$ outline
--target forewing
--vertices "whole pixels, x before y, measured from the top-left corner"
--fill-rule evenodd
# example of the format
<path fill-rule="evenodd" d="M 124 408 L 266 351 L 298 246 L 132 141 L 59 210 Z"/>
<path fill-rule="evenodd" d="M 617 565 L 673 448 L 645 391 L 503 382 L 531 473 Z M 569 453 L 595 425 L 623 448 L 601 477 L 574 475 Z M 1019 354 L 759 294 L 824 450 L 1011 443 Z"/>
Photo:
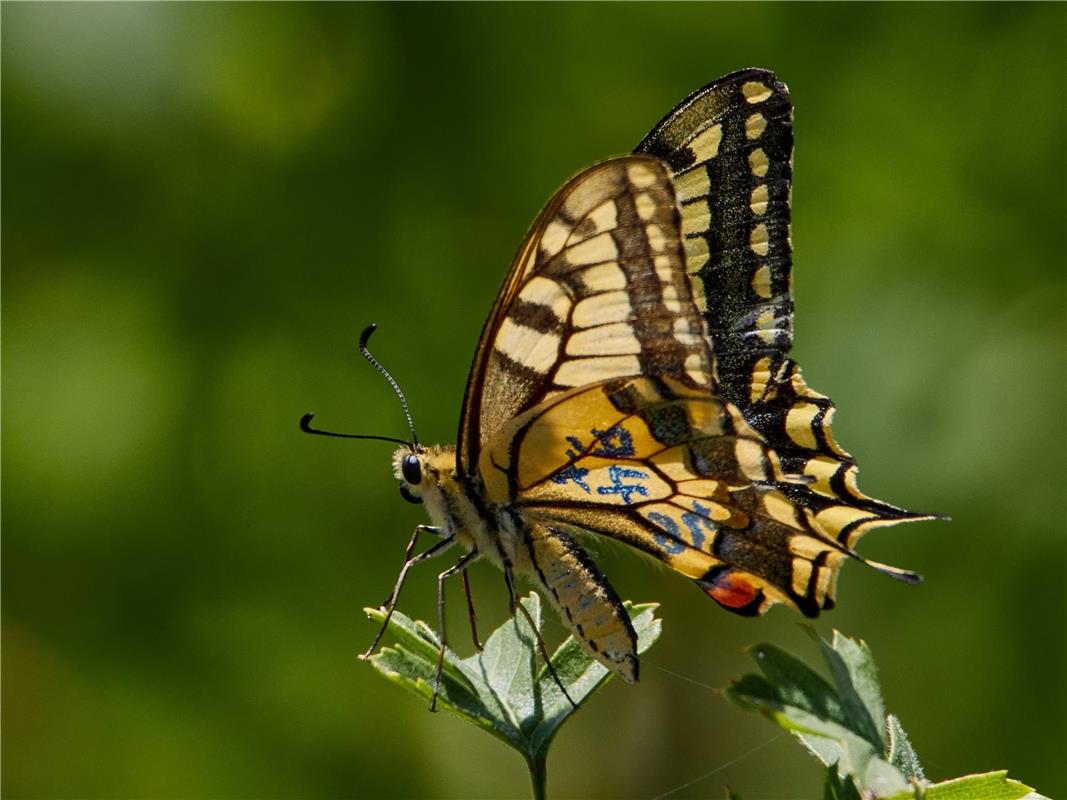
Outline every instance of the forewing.
<path fill-rule="evenodd" d="M 669 376 L 689 386 L 711 390 L 710 352 L 684 270 L 680 223 L 672 182 L 664 163 L 646 156 L 623 156 L 592 166 L 568 182 L 542 211 L 520 249 L 483 330 L 466 390 L 457 457 L 461 473 L 471 474 L 484 444 L 512 418 L 570 388 L 613 378 L 645 374 Z"/>
<path fill-rule="evenodd" d="M 786 472 L 810 476 L 811 484 L 782 487 L 793 501 L 816 512 L 836 511 L 841 542 L 851 546 L 863 531 L 877 525 L 924 518 L 865 496 L 857 487 L 855 460 L 835 443 L 830 430 L 833 402 L 806 386 L 797 364 L 788 355 L 793 338 L 792 255 L 790 220 L 793 132 L 791 103 L 787 87 L 767 70 L 750 69 L 728 75 L 689 96 L 649 133 L 636 150 L 659 157 L 670 167 L 680 204 L 686 263 L 694 297 L 705 319 L 716 362 L 716 383 L 721 397 L 736 406 L 779 457 Z"/>
<path fill-rule="evenodd" d="M 780 488 L 790 484 L 775 455 L 735 409 L 709 393 L 670 378 L 643 377 L 613 380 L 563 393 L 509 422 L 482 453 L 479 466 L 488 499 L 532 522 L 611 537 L 652 555 L 693 580 L 724 607 L 741 614 L 760 614 L 775 602 L 787 603 L 811 617 L 832 604 L 836 575 L 843 560 L 854 555 L 836 539 L 835 521 L 792 501 Z M 906 579 L 909 574 L 875 564 L 880 569 Z"/>

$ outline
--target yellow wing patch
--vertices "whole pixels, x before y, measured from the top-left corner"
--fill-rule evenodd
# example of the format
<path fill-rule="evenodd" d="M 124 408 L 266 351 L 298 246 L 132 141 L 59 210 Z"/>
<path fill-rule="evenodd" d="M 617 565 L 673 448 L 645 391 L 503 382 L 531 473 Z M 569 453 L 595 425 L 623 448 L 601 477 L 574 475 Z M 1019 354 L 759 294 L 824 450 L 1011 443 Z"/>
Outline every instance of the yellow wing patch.
<path fill-rule="evenodd" d="M 590 532 L 620 540 L 660 560 L 698 583 L 705 592 L 732 611 L 749 614 L 761 613 L 774 603 L 785 603 L 811 616 L 832 604 L 836 574 L 844 560 L 855 555 L 834 538 L 841 525 L 863 521 L 834 512 L 815 515 L 775 487 L 804 486 L 804 478 L 783 474 L 778 460 L 736 410 L 710 394 L 668 378 L 645 377 L 610 381 L 565 392 L 509 422 L 483 451 L 480 468 L 488 501 L 514 509 L 525 520 Z"/>

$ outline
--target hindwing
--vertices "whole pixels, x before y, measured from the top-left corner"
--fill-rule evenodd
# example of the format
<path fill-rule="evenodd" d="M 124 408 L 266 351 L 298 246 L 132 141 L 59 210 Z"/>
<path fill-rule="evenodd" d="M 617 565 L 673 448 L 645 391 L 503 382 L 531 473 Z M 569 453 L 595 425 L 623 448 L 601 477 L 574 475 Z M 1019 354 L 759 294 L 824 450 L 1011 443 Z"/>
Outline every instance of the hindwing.
<path fill-rule="evenodd" d="M 482 452 L 479 468 L 489 502 L 505 505 L 529 522 L 617 539 L 662 561 L 693 580 L 724 607 L 741 614 L 760 614 L 775 602 L 785 603 L 812 617 L 832 604 L 837 572 L 844 559 L 857 556 L 835 539 L 836 530 L 817 514 L 791 501 L 780 489 L 790 483 L 777 458 L 736 409 L 710 393 L 671 378 L 641 377 L 608 381 L 562 393 L 510 421 Z M 896 577 L 909 580 L 911 573 L 872 564 Z"/>
<path fill-rule="evenodd" d="M 793 341 L 792 258 L 790 219 L 793 138 L 791 101 L 787 87 L 767 70 L 751 69 L 730 74 L 690 95 L 650 132 L 636 149 L 662 159 L 670 169 L 680 204 L 686 263 L 695 300 L 704 317 L 716 364 L 716 384 L 721 397 L 738 408 L 746 420 L 774 450 L 787 472 L 809 476 L 810 483 L 782 487 L 794 502 L 834 522 L 838 539 L 849 547 L 870 527 L 930 517 L 908 512 L 864 495 L 857 486 L 855 460 L 834 441 L 830 427 L 834 406 L 830 399 L 806 386 L 797 364 L 787 356 Z"/>

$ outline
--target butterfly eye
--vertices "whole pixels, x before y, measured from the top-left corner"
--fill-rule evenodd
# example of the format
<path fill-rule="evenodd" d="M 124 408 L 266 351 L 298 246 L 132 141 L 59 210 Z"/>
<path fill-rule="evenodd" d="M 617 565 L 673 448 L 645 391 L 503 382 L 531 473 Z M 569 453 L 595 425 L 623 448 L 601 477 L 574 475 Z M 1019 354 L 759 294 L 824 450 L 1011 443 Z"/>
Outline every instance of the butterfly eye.
<path fill-rule="evenodd" d="M 402 474 L 407 483 L 416 486 L 422 482 L 421 465 L 418 457 L 413 454 L 410 454 L 404 457 L 401 467 Z"/>
<path fill-rule="evenodd" d="M 404 500 L 413 504 L 422 504 L 422 499 L 410 492 L 406 484 L 401 484 L 399 488 L 400 493 Z"/>

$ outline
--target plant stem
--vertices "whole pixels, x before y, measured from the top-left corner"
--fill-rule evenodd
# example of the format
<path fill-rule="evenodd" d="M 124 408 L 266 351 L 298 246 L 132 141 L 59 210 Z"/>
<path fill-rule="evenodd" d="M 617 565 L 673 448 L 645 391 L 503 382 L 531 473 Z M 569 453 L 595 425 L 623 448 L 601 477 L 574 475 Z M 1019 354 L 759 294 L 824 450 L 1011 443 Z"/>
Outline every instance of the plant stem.
<path fill-rule="evenodd" d="M 530 775 L 532 796 L 533 800 L 546 800 L 547 770 L 547 759 L 544 755 L 538 757 L 527 757 L 527 763 Z"/>

